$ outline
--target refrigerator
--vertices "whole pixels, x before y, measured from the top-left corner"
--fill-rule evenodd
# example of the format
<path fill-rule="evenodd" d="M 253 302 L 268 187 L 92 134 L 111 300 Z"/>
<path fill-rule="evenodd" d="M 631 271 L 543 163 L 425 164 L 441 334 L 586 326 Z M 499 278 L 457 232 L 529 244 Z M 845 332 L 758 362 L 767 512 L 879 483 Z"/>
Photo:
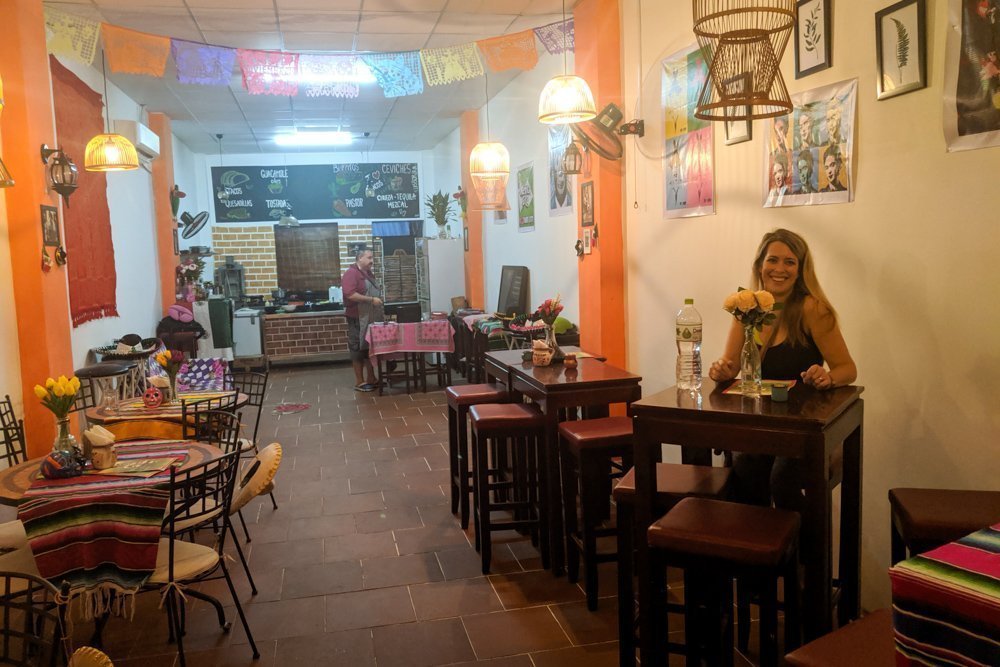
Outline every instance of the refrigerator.
<path fill-rule="evenodd" d="M 233 322 L 234 358 L 263 357 L 262 336 L 262 318 L 263 312 L 257 309 L 247 308 L 242 308 L 235 311 Z"/>
<path fill-rule="evenodd" d="M 417 293 L 422 316 L 427 319 L 432 311 L 451 312 L 451 297 L 465 296 L 464 244 L 462 239 L 445 239 L 419 238 L 415 241 L 417 276 Z"/>

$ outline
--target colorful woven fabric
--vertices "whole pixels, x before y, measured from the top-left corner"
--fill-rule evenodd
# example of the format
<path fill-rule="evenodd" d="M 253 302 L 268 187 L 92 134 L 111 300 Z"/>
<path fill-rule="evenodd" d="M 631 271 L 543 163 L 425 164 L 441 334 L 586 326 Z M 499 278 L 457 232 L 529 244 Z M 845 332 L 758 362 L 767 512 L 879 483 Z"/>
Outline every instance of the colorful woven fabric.
<path fill-rule="evenodd" d="M 105 54 L 112 72 L 163 77 L 171 47 L 170 38 L 140 32 L 108 24 L 102 24 L 102 34 Z"/>
<path fill-rule="evenodd" d="M 1000 665 L 1000 523 L 949 544 L 902 562 L 890 569 L 893 598 L 893 614 L 897 653 L 897 665 Z"/>
<path fill-rule="evenodd" d="M 359 77 L 361 73 L 359 69 L 365 67 L 357 56 L 337 55 L 310 55 L 304 54 L 299 57 L 299 81 L 307 96 L 312 97 L 322 96 L 348 98 L 357 98 L 360 93 Z"/>
<path fill-rule="evenodd" d="M 211 85 L 222 86 L 229 85 L 236 58 L 236 49 L 214 46 L 183 40 L 171 39 L 171 53 L 176 65 L 178 82 L 186 84 Z"/>
<path fill-rule="evenodd" d="M 425 77 L 428 85 L 436 86 L 469 79 L 483 75 L 484 71 L 477 52 L 472 43 L 453 46 L 420 50 L 420 55 Z"/>
<path fill-rule="evenodd" d="M 564 51 L 575 51 L 575 36 L 574 23 L 573 19 L 569 19 L 542 26 L 534 29 L 535 34 L 550 54 L 560 54 Z"/>
<path fill-rule="evenodd" d="M 161 529 L 169 491 L 163 487 L 169 476 L 169 468 L 148 478 L 89 475 L 50 481 L 40 476 L 33 481 L 18 509 L 18 518 L 23 522 L 30 547 L 40 574 L 59 588 L 64 580 L 70 584 L 71 595 L 83 595 L 87 618 L 108 611 L 125 612 L 124 602 L 140 588 L 155 568 Z M 147 441 L 117 444 L 118 458 L 122 460 L 148 458 L 172 458 L 181 463 L 187 456 L 186 441 Z"/>
<path fill-rule="evenodd" d="M 481 320 L 489 318 L 490 316 L 484 313 L 477 313 L 470 315 L 464 316 L 462 319 L 463 321 L 470 331 L 473 330 L 474 325 Z"/>
<path fill-rule="evenodd" d="M 372 72 L 383 91 L 385 97 L 390 98 L 417 94 L 421 94 L 424 89 L 424 82 L 421 73 L 421 64 L 418 52 L 404 52 L 402 53 L 382 53 L 361 55 L 362 59 Z"/>
<path fill-rule="evenodd" d="M 224 380 L 227 367 L 225 360 L 219 358 L 189 359 L 181 368 L 178 374 L 177 381 L 178 391 L 221 391 L 224 387 Z"/>
<path fill-rule="evenodd" d="M 490 70 L 496 72 L 514 68 L 525 70 L 533 69 L 538 61 L 538 54 L 535 41 L 535 34 L 532 29 L 516 33 L 477 41 L 476 45 Z"/>
<path fill-rule="evenodd" d="M 251 94 L 257 95 L 264 94 L 288 96 L 295 96 L 298 92 L 298 70 L 299 54 L 292 53 L 239 49 L 237 53 L 242 73 L 244 88 Z"/>
<path fill-rule="evenodd" d="M 399 352 L 454 352 L 453 328 L 448 320 L 431 320 L 431 321 L 411 323 L 374 323 L 369 326 L 366 335 L 366 339 L 369 345 L 369 355 L 373 357 L 384 354 L 391 354 Z"/>
<path fill-rule="evenodd" d="M 46 6 L 44 10 L 46 33 L 46 42 L 48 51 L 54 55 L 72 58 L 88 65 L 92 64 L 96 51 L 101 24 L 95 21 L 71 14 Z"/>
<path fill-rule="evenodd" d="M 192 401 L 196 400 L 221 397 L 233 393 L 232 391 L 204 390 L 194 390 L 182 391 L 178 388 L 179 399 L 161 405 L 155 408 L 146 407 L 141 397 L 122 401 L 119 406 L 118 415 L 101 415 L 109 421 L 113 421 L 116 416 L 121 419 L 152 418 L 170 420 L 179 420 L 182 415 L 182 400 Z"/>

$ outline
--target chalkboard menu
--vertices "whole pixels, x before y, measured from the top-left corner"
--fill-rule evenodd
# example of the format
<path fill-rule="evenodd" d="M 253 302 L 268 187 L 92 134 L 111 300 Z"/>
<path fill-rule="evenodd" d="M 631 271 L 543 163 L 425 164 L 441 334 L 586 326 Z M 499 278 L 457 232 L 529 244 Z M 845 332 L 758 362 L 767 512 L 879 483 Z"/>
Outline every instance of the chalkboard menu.
<path fill-rule="evenodd" d="M 348 163 L 329 165 L 272 166 L 228 166 L 211 168 L 217 223 L 240 222 L 276 222 L 283 214 L 291 212 L 299 220 L 419 218 L 419 184 L 417 163 Z"/>

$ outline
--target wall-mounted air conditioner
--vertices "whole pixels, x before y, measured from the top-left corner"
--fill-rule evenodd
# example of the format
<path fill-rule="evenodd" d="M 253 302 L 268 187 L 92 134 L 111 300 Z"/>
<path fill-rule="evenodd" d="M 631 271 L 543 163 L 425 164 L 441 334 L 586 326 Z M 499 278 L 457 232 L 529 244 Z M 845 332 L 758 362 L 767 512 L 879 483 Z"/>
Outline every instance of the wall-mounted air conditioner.
<path fill-rule="evenodd" d="M 160 140 L 158 135 L 148 127 L 136 121 L 124 120 L 114 120 L 115 131 L 123 136 L 133 143 L 144 167 L 149 171 L 149 162 L 159 156 L 160 148 Z"/>

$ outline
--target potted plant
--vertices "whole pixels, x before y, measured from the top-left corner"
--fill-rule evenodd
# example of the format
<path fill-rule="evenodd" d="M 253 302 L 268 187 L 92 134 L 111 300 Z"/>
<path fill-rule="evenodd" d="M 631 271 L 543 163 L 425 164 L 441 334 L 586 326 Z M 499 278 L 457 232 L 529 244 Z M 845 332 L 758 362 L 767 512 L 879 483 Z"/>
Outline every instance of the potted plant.
<path fill-rule="evenodd" d="M 428 196 L 425 201 L 429 214 L 438 226 L 439 230 L 438 237 L 442 239 L 448 238 L 447 226 L 452 218 L 453 212 L 451 208 L 453 199 L 439 190 L 437 193 Z"/>

